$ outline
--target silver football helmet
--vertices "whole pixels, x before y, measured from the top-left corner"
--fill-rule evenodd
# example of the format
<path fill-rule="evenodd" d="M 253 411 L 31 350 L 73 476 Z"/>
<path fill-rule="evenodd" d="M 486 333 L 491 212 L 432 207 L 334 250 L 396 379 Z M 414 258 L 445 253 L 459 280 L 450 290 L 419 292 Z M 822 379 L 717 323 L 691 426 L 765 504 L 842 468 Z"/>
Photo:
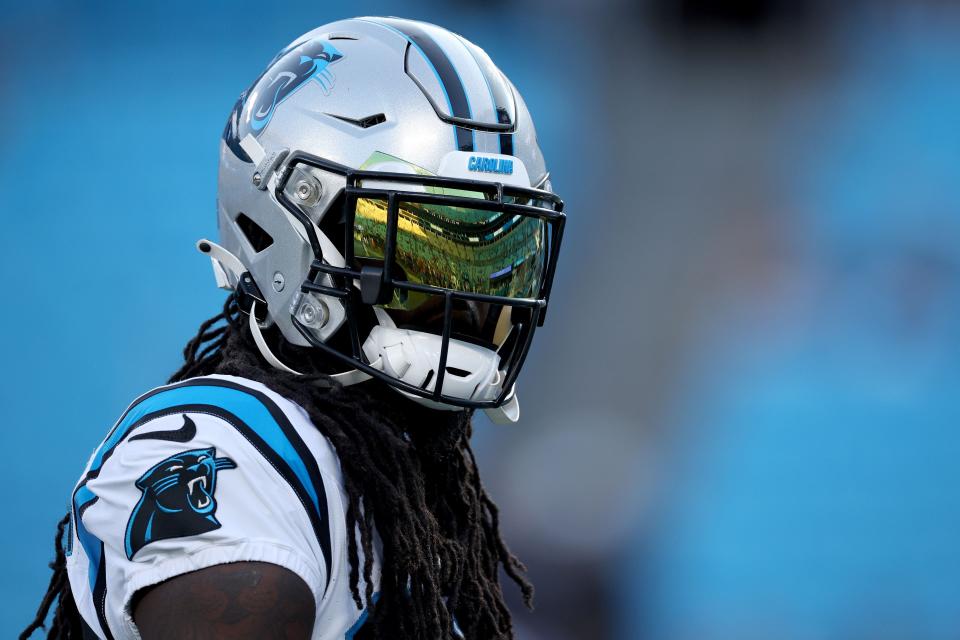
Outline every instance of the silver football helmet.
<path fill-rule="evenodd" d="M 483 407 L 498 422 L 517 420 L 515 382 L 537 326 L 543 322 L 563 228 L 562 202 L 553 194 L 531 117 L 520 95 L 482 50 L 458 35 L 431 24 L 394 18 L 355 18 L 318 27 L 283 49 L 238 101 L 229 118 L 221 144 L 218 196 L 220 245 L 204 239 L 197 246 L 211 257 L 219 286 L 235 290 L 260 351 L 275 368 L 294 371 L 270 350 L 261 331 L 274 323 L 289 343 L 316 348 L 345 365 L 335 378 L 346 385 L 377 377 L 416 401 L 438 408 Z"/>

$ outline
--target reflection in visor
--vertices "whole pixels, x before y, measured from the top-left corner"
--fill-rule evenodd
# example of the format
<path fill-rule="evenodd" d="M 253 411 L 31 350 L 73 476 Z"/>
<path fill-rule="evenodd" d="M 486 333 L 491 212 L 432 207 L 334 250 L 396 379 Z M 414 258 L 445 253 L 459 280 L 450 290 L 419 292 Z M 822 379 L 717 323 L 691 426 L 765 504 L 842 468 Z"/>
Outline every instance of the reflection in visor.
<path fill-rule="evenodd" d="M 429 203 L 400 202 L 395 263 L 403 272 L 395 276 L 415 283 L 460 291 L 518 298 L 534 297 L 537 293 L 543 271 L 545 223 L 537 218 L 515 214 Z M 386 234 L 387 200 L 359 198 L 356 205 L 354 228 L 354 253 L 357 258 L 383 260 Z M 414 309 L 426 299 L 421 293 L 397 289 L 388 308 Z"/>

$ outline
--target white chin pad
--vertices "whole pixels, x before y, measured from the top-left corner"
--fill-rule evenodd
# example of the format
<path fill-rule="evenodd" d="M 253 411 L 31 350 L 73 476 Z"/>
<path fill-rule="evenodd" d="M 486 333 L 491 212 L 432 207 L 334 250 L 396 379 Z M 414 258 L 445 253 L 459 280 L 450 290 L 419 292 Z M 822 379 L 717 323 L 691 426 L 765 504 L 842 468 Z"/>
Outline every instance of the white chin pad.
<path fill-rule="evenodd" d="M 437 369 L 442 343 L 442 337 L 434 334 L 382 326 L 375 326 L 363 344 L 363 351 L 369 363 L 380 359 L 380 369 L 392 377 L 430 392 L 434 391 L 438 375 Z M 451 338 L 449 342 L 442 393 L 447 396 L 465 400 L 494 400 L 501 391 L 501 376 L 498 369 L 500 359 L 497 353 L 487 348 Z"/>

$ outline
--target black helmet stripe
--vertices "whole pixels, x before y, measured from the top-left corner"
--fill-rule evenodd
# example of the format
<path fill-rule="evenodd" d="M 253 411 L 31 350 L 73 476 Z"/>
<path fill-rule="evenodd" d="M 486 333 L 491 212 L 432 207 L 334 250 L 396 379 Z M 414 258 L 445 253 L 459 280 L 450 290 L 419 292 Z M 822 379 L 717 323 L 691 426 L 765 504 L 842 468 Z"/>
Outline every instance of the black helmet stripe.
<path fill-rule="evenodd" d="M 514 155 L 513 151 L 513 135 L 508 133 L 504 134 L 500 134 L 499 138 L 500 144 L 500 153 L 506 155 Z"/>
<path fill-rule="evenodd" d="M 454 66 L 444 51 L 430 35 L 418 25 L 410 21 L 378 17 L 377 22 L 394 29 L 403 35 L 421 51 L 436 71 L 443 89 L 448 98 L 453 117 L 471 120 L 472 116 L 464 85 Z M 474 130 L 454 125 L 457 144 L 460 151 L 473 151 L 475 147 Z"/>
<path fill-rule="evenodd" d="M 502 76 L 485 55 L 481 57 L 477 55 L 477 47 L 467 41 L 461 36 L 454 34 L 471 56 L 476 64 L 479 71 L 485 82 L 496 118 L 499 124 L 513 125 L 508 110 L 509 94 L 510 90 L 504 81 Z M 509 133 L 503 133 L 499 135 L 499 152 L 506 155 L 513 155 L 513 135 Z"/>

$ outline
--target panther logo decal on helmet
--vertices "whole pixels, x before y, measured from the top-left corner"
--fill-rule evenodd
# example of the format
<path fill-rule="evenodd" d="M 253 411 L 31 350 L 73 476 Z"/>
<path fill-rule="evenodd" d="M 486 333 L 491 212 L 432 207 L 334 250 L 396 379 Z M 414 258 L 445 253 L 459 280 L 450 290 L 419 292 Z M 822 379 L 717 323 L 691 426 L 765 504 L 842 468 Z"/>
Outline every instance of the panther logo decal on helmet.
<path fill-rule="evenodd" d="M 294 47 L 283 56 L 283 60 L 276 66 L 273 77 L 256 98 L 251 110 L 250 125 L 256 135 L 269 124 L 278 105 L 302 87 L 313 77 L 318 83 L 325 95 L 329 95 L 335 81 L 335 76 L 328 70 L 328 66 L 343 58 L 343 54 L 327 41 L 321 40 L 312 40 Z"/>

